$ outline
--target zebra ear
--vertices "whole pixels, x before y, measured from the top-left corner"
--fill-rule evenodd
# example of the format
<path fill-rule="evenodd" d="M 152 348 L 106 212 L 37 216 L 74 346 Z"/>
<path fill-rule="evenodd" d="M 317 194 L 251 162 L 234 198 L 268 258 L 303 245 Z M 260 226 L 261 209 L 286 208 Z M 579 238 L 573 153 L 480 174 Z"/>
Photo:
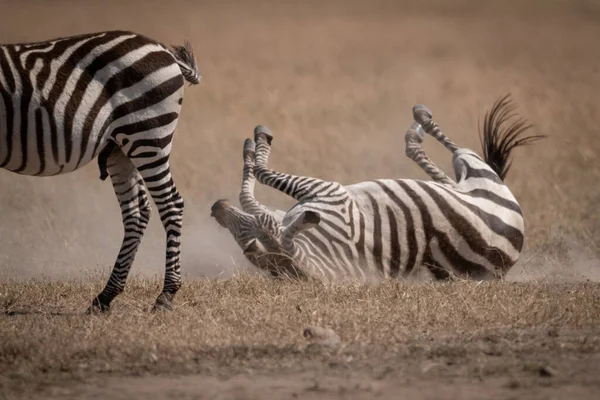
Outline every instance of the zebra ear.
<path fill-rule="evenodd" d="M 314 211 L 306 210 L 308 211 L 304 211 L 303 215 L 302 224 L 302 229 L 310 229 L 314 227 L 320 223 L 321 219 L 320 214 Z"/>

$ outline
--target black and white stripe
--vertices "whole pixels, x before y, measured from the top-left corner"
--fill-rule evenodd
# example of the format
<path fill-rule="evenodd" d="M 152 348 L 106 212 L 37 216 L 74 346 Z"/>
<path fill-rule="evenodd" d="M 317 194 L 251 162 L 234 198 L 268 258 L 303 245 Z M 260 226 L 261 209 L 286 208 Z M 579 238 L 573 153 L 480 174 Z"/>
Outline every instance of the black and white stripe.
<path fill-rule="evenodd" d="M 109 31 L 56 39 L 38 43 L 0 45 L 0 167 L 24 175 L 49 176 L 71 172 L 87 164 L 97 156 L 102 180 L 110 175 L 121 208 L 125 233 L 122 246 L 106 287 L 94 301 L 90 310 L 108 310 L 111 300 L 124 289 L 127 276 L 150 216 L 150 196 L 156 204 L 167 235 L 166 266 L 164 289 L 157 301 L 158 306 L 170 309 L 172 298 L 181 285 L 179 254 L 183 207 L 183 201 L 171 177 L 169 163 L 172 141 L 183 99 L 184 79 L 196 85 L 201 79 L 190 44 L 168 47 L 149 38 L 131 32 Z"/>
<path fill-rule="evenodd" d="M 249 185 L 245 174 L 241 197 L 244 211 L 227 204 L 217 220 L 220 224 L 244 239 L 240 245 L 260 250 L 279 246 L 279 253 L 261 252 L 264 258 L 276 264 L 283 255 L 304 275 L 320 280 L 337 281 L 347 278 L 364 280 L 407 277 L 422 268 L 429 270 L 436 279 L 447 279 L 454 276 L 481 280 L 501 277 L 515 264 L 524 245 L 524 222 L 519 204 L 503 181 L 510 166 L 510 154 L 515 147 L 532 143 L 542 136 L 522 136 L 529 127 L 523 119 L 506 126 L 514 109 L 507 95 L 497 102 L 486 116 L 482 137 L 484 159 L 471 150 L 458 147 L 443 134 L 425 106 L 413 107 L 414 123 L 405 135 L 407 156 L 416 162 L 433 179 L 429 181 L 402 179 L 380 179 L 347 186 L 314 178 L 290 175 L 273 171 L 266 166 L 271 147 L 272 133 L 261 125 L 255 129 L 256 146 L 254 172 L 258 181 L 293 197 L 299 202 L 289 210 L 275 229 L 265 225 L 258 228 L 276 234 L 255 236 L 260 220 L 252 218 L 266 212 L 253 198 L 253 184 Z M 456 181 L 452 180 L 429 159 L 421 147 L 425 132 L 435 138 L 451 151 Z M 238 223 L 243 219 L 255 222 L 242 226 Z M 260 267 L 267 261 L 250 260 Z M 249 166 L 249 158 L 245 156 L 245 171 Z"/>

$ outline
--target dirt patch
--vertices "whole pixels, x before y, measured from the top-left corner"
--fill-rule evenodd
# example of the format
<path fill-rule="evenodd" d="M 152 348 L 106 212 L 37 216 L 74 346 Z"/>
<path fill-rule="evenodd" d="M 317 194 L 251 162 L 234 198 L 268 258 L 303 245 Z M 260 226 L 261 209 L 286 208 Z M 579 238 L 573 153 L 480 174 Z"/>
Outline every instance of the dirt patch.
<path fill-rule="evenodd" d="M 385 399 L 407 398 L 424 400 L 444 398 L 458 398 L 468 400 L 518 398 L 538 399 L 561 398 L 596 399 L 598 386 L 583 387 L 573 383 L 558 385 L 552 380 L 543 380 L 530 376 L 521 380 L 501 379 L 487 379 L 483 381 L 459 379 L 449 379 L 445 382 L 431 378 L 431 374 L 423 373 L 410 378 L 402 377 L 375 379 L 356 373 L 348 373 L 343 376 L 335 376 L 324 377 L 320 374 L 311 373 L 289 374 L 277 373 L 265 376 L 236 376 L 229 379 L 222 379 L 197 375 L 177 377 L 160 377 L 110 378 L 95 382 L 91 382 L 66 389 L 55 389 L 46 399 L 85 398 L 144 399 L 150 398 L 161 399 L 224 399 L 315 399 L 359 399 L 370 400 L 374 398 Z"/>

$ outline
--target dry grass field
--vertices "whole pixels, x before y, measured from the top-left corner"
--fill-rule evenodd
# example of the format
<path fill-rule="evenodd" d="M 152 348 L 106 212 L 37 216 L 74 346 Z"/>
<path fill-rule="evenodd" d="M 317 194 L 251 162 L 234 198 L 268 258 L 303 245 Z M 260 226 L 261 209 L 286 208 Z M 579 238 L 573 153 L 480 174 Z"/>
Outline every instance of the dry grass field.
<path fill-rule="evenodd" d="M 593 283 L 550 284 L 534 283 L 501 283 L 413 284 L 349 285 L 333 287 L 271 281 L 247 276 L 224 280 L 206 279 L 187 284 L 178 297 L 178 308 L 171 314 L 154 314 L 146 311 L 160 285 L 158 281 L 134 281 L 109 316 L 81 316 L 81 308 L 100 287 L 100 280 L 57 283 L 0 284 L 0 337 L 0 395 L 60 399 L 104 398 L 127 399 L 160 398 L 196 399 L 387 398 L 513 398 L 594 398 L 600 388 L 600 312 L 600 285 Z M 302 330 L 311 326 L 330 328 L 339 336 L 339 344 L 305 339 Z"/>
<path fill-rule="evenodd" d="M 146 311 L 158 292 L 164 267 L 164 234 L 156 213 L 140 248 L 126 293 L 115 301 L 111 315 L 104 316 L 80 315 L 104 283 L 121 241 L 121 220 L 110 182 L 100 182 L 95 162 L 72 174 L 51 178 L 33 178 L 0 171 L 0 398 L 175 398 L 179 399 L 350 398 L 595 398 L 600 388 L 600 137 L 600 49 L 600 4 L 595 1 L 526 0 L 322 1 L 74 1 L 0 1 L 0 42 L 22 42 L 108 29 L 129 29 L 171 44 L 192 41 L 204 78 L 201 84 L 187 89 L 173 152 L 173 174 L 186 202 L 183 245 L 185 283 L 172 314 L 153 314 Z M 404 132 L 411 122 L 412 104 L 427 104 L 446 133 L 458 144 L 479 150 L 477 123 L 495 99 L 510 91 L 521 114 L 536 126 L 532 133 L 549 135 L 542 143 L 518 150 L 507 182 L 522 206 L 526 222 L 526 245 L 521 259 L 503 283 L 410 284 L 404 283 L 334 287 L 270 282 L 252 274 L 231 237 L 209 217 L 209 206 L 220 197 L 236 200 L 241 180 L 241 145 L 256 124 L 267 124 L 276 134 L 271 164 L 275 169 L 350 183 L 377 177 L 427 177 L 404 156 Z M 340 338 L 338 345 L 326 346 L 309 342 L 302 331 L 310 325 L 332 328 Z M 256 194 L 264 203 L 284 209 L 292 200 L 260 186 Z M 450 155 L 436 143 L 424 144 L 432 159 L 449 172 Z"/>

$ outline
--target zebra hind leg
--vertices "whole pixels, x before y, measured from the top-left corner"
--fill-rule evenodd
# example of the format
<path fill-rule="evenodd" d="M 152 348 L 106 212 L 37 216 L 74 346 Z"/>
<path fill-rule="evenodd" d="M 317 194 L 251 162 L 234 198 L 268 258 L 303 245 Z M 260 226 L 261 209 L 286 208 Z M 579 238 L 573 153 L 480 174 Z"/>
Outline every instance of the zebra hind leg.
<path fill-rule="evenodd" d="M 106 154 L 104 164 L 112 182 L 115 193 L 120 205 L 124 230 L 124 238 L 116 261 L 105 288 L 93 301 L 91 307 L 86 311 L 89 313 L 109 311 L 111 301 L 124 290 L 128 275 L 151 214 L 151 208 L 146 189 L 140 174 L 131 162 L 118 147 L 114 146 Z"/>
<path fill-rule="evenodd" d="M 131 161 L 139 171 L 148 190 L 158 210 L 166 235 L 166 251 L 164 283 L 162 292 L 158 297 L 152 310 L 173 310 L 172 301 L 181 286 L 181 271 L 180 260 L 182 225 L 183 221 L 184 201 L 176 187 L 171 175 L 168 151 L 161 149 L 152 157 L 148 157 L 148 152 L 139 157 L 130 156 Z"/>
<path fill-rule="evenodd" d="M 453 153 L 459 149 L 449 138 L 442 133 L 438 125 L 433 121 L 432 117 L 432 113 L 430 109 L 425 106 L 421 104 L 417 104 L 412 109 L 414 121 L 421 125 L 424 131 L 428 134 L 432 136 L 441 143 L 449 150 Z"/>
<path fill-rule="evenodd" d="M 451 185 L 455 185 L 455 182 L 444 173 L 427 155 L 421 146 L 424 136 L 423 130 L 420 124 L 415 121 L 408 130 L 405 135 L 406 148 L 405 150 L 407 157 L 414 161 L 422 169 L 435 181 L 444 184 Z"/>

